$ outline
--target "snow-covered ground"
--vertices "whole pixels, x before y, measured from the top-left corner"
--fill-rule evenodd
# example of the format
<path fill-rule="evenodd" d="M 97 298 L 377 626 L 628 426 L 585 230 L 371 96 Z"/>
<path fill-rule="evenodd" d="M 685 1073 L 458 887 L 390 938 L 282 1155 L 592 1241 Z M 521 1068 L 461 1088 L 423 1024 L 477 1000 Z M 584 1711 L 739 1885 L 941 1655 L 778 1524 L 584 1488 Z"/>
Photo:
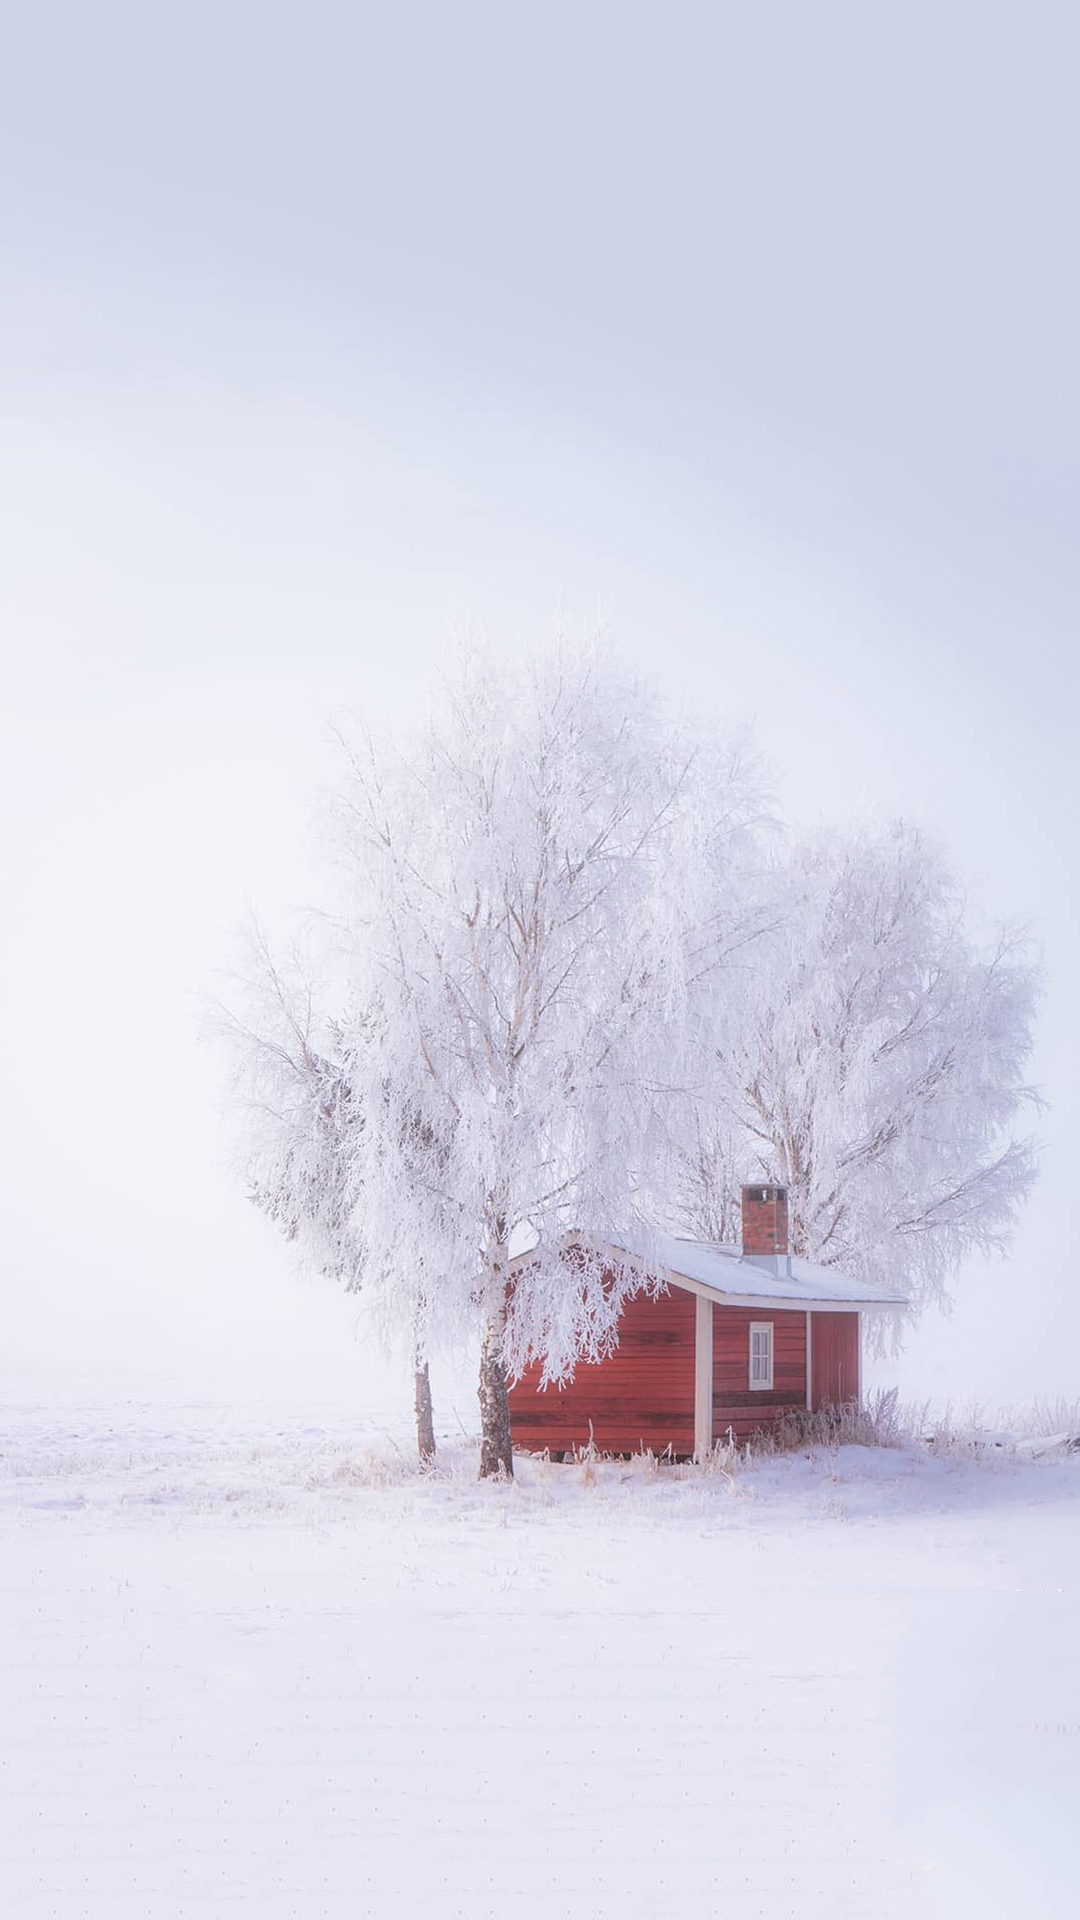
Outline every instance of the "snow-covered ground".
<path fill-rule="evenodd" d="M 515 1486 L 476 1486 L 471 1446 L 459 1436 L 430 1481 L 413 1474 L 404 1430 L 259 1406 L 74 1404 L 51 1414 L 9 1397 L 0 1423 L 1 1911 L 12 1920 L 414 1920 L 551 1920 L 714 1920 L 1075 1915 L 1080 1874 L 1080 1458 L 981 1461 L 859 1449 L 765 1462 L 730 1475 L 616 1464 L 572 1468 L 524 1461 Z"/>

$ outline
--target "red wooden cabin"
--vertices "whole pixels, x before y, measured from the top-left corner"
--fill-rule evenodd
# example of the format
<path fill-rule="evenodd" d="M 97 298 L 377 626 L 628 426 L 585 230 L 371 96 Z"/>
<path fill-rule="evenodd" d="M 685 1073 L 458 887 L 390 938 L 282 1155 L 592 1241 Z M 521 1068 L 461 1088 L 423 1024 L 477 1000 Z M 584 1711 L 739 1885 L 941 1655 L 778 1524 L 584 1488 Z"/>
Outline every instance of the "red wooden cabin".
<path fill-rule="evenodd" d="M 643 1449 L 700 1458 L 729 1436 L 741 1442 L 786 1412 L 858 1401 L 861 1390 L 861 1323 L 862 1313 L 902 1307 L 906 1302 L 788 1253 L 787 1196 L 783 1188 L 758 1186 L 742 1189 L 742 1247 L 730 1247 L 661 1235 L 651 1237 L 647 1248 L 611 1245 L 612 1263 L 639 1259 L 651 1274 L 662 1273 L 664 1292 L 635 1294 L 622 1312 L 616 1349 L 600 1363 L 580 1363 L 569 1384 L 541 1389 L 539 1366 L 529 1370 L 509 1389 L 512 1436 L 516 1448 L 560 1454 L 593 1443 L 602 1451 L 625 1454 Z"/>

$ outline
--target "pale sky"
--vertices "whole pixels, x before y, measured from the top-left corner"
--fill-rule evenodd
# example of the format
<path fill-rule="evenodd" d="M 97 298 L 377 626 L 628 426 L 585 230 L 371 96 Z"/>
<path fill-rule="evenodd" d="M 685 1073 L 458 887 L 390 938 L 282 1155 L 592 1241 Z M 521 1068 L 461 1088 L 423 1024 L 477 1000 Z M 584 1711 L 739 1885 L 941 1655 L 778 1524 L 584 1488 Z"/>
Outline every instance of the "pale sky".
<path fill-rule="evenodd" d="M 204 1364 L 337 1369 L 355 1307 L 304 1283 L 226 1173 L 214 1060 L 196 1040 L 196 998 L 230 957 L 230 930 L 250 901 L 271 908 L 308 899 L 312 790 L 331 771 L 326 722 L 350 707 L 393 725 L 420 709 L 453 635 L 476 630 L 507 650 L 541 645 L 558 621 L 583 634 L 602 616 L 622 652 L 682 705 L 754 726 L 786 812 L 797 821 L 905 813 L 946 844 L 982 916 L 1029 920 L 1045 947 L 1048 985 L 1035 1071 L 1046 1092 L 1044 1175 L 1007 1265 L 965 1274 L 952 1321 L 928 1319 L 891 1373 L 909 1395 L 984 1401 L 1080 1392 L 1080 1291 L 1072 1268 L 1080 1144 L 1076 748 L 1080 399 L 1074 197 L 1076 28 L 1063 9 L 1033 7 L 477 8 L 235 5 L 28 7 L 6 33 L 0 137 L 4 232 L 0 326 L 5 1047 L 0 1152 L 6 1363 L 14 1369 Z"/>

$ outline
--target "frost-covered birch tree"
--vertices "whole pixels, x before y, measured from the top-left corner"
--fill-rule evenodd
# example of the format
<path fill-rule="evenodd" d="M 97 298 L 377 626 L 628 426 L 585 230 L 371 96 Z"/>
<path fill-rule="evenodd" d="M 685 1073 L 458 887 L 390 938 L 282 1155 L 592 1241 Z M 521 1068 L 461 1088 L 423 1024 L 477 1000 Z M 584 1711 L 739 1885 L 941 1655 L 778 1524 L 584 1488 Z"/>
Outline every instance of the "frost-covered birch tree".
<path fill-rule="evenodd" d="M 1002 1250 L 1035 1174 L 1032 1142 L 1013 1131 L 1035 1097 L 1025 1078 L 1038 992 L 1038 974 L 1025 939 L 1007 932 L 980 946 L 967 931 L 965 897 L 943 859 L 919 834 L 901 824 L 888 831 L 823 834 L 795 846 L 776 872 L 770 925 L 743 971 L 741 1003 L 708 1001 L 702 1023 L 712 1022 L 712 1072 L 697 1104 L 684 1164 L 683 1220 L 693 1232 L 731 1238 L 739 1181 L 761 1177 L 788 1186 L 793 1252 L 908 1291 L 915 1307 L 947 1294 L 948 1282 L 970 1250 Z"/>
<path fill-rule="evenodd" d="M 671 1091 L 683 1072 L 689 955 L 705 853 L 742 829 L 753 810 L 752 787 L 735 752 L 707 751 L 670 723 L 641 689 L 590 659 L 580 665 L 557 658 L 515 674 L 474 659 L 447 693 L 428 731 L 407 750 L 387 754 L 367 739 L 350 746 L 350 780 L 342 802 L 343 844 L 353 888 L 344 920 L 354 932 L 349 960 L 363 1031 L 343 1038 L 349 1081 L 368 1122 L 354 1138 L 365 1282 L 391 1326 L 418 1267 L 430 1274 L 432 1317 L 444 1334 L 474 1332 L 480 1342 L 481 1475 L 512 1473 L 506 1373 L 537 1357 L 551 1380 L 610 1348 L 629 1275 L 605 1284 L 600 1261 L 585 1249 L 573 1267 L 559 1256 L 567 1230 L 606 1233 L 651 1210 L 672 1169 Z M 534 1254 L 508 1291 L 512 1256 L 528 1247 Z"/>

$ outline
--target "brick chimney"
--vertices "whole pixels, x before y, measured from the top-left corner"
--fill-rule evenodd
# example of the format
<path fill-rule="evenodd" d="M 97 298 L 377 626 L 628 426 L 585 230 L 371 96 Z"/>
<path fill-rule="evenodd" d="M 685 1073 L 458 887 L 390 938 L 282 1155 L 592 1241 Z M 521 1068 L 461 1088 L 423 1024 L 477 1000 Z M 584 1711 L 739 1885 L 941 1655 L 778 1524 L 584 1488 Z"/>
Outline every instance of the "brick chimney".
<path fill-rule="evenodd" d="M 787 1257 L 789 1251 L 787 1189 L 775 1185 L 743 1186 L 741 1193 L 741 1240 L 743 1257 L 760 1260 L 768 1259 L 771 1264 L 775 1256 Z"/>

